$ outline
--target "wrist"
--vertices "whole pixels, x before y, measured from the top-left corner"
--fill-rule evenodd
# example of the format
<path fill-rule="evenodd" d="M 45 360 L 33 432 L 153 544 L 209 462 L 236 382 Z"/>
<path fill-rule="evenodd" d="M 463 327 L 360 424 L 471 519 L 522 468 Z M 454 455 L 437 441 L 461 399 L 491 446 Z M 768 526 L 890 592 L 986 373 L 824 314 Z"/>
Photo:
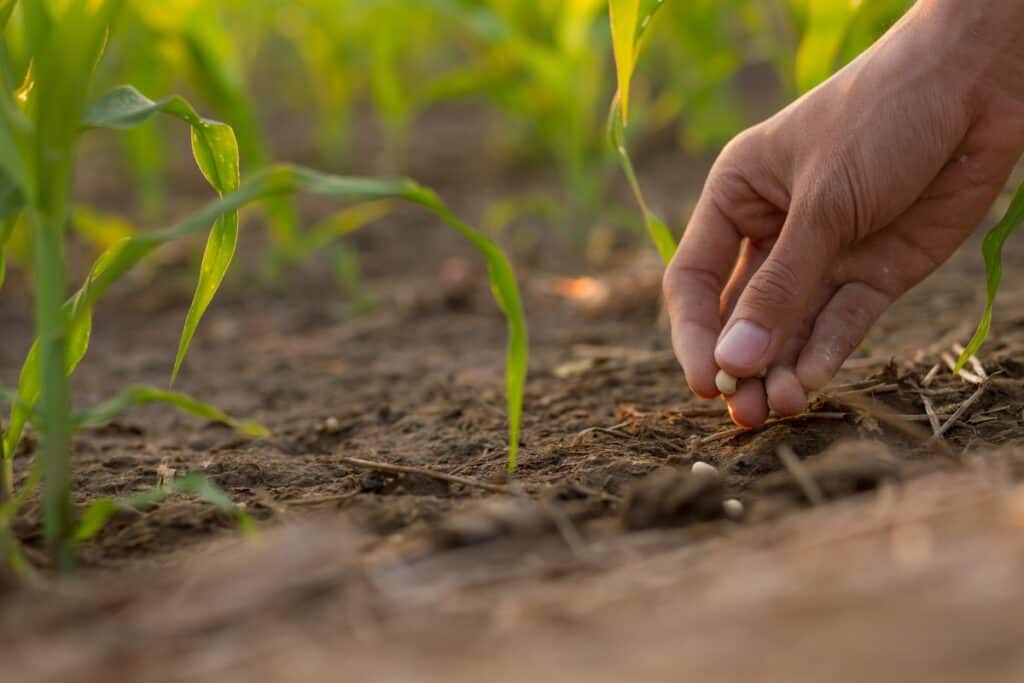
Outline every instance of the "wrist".
<path fill-rule="evenodd" d="M 963 83 L 973 103 L 985 107 L 994 100 L 1024 108 L 1024 3 L 1019 0 L 919 0 L 908 13 L 908 21 L 918 23 L 935 52 L 944 56 L 943 62 L 948 76 Z"/>

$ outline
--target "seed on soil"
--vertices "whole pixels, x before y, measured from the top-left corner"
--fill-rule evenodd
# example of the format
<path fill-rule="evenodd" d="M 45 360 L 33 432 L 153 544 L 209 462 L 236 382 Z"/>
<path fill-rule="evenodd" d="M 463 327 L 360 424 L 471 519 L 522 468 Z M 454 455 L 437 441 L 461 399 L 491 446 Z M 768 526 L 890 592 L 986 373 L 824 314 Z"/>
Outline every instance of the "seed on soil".
<path fill-rule="evenodd" d="M 722 506 L 726 516 L 733 520 L 738 520 L 742 518 L 744 514 L 744 505 L 739 499 L 728 499 L 722 502 Z"/>
<path fill-rule="evenodd" d="M 736 393 L 738 381 L 737 378 L 733 376 L 724 370 L 719 370 L 715 377 L 716 386 L 720 393 L 725 396 L 730 396 Z"/>
<path fill-rule="evenodd" d="M 702 461 L 697 461 L 692 464 L 691 468 L 691 472 L 695 474 L 717 474 L 717 470 L 714 466 Z"/>

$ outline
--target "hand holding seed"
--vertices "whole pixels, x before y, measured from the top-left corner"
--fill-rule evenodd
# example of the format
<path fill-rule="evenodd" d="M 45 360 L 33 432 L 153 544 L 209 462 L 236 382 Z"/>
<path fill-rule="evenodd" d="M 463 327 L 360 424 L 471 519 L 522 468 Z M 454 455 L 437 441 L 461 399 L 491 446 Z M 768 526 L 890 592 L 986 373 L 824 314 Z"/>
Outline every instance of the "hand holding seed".
<path fill-rule="evenodd" d="M 767 121 L 741 134 L 726 147 L 713 167 L 677 251 L 665 274 L 664 288 L 672 329 L 673 347 L 692 390 L 704 399 L 725 395 L 734 422 L 750 428 L 763 424 L 771 411 L 784 416 L 804 411 L 808 393 L 824 388 L 889 304 L 945 261 L 983 219 L 1024 148 L 1024 2 L 1006 0 L 966 3 L 961 0 L 935 0 L 916 4 L 894 28 L 857 60 Z M 770 369 L 763 381 L 755 376 L 765 367 Z"/>

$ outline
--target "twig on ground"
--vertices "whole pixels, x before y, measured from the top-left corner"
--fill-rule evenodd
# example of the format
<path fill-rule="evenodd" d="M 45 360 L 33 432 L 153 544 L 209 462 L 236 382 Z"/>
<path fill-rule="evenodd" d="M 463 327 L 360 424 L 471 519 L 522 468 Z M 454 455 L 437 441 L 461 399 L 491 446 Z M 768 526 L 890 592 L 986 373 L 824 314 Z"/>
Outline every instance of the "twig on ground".
<path fill-rule="evenodd" d="M 863 395 L 849 394 L 834 399 L 855 411 L 859 411 L 872 417 L 878 422 L 887 426 L 924 445 L 933 447 L 942 455 L 958 463 L 963 463 L 961 455 L 953 451 L 946 442 L 934 439 L 934 436 L 915 424 L 915 420 L 926 419 L 928 417 L 919 415 L 910 419 L 906 416 L 896 413 L 886 406 Z"/>
<path fill-rule="evenodd" d="M 620 504 L 625 500 L 621 497 L 605 491 L 591 488 L 579 482 L 570 482 L 570 488 L 583 495 L 599 499 L 608 502 Z"/>
<path fill-rule="evenodd" d="M 776 450 L 777 456 L 801 488 L 805 496 L 811 504 L 816 506 L 824 504 L 826 500 L 823 492 L 807 469 L 791 447 L 786 444 L 780 444 Z"/>
<path fill-rule="evenodd" d="M 979 359 L 973 354 L 968 357 L 968 362 L 971 366 L 974 373 L 983 380 L 988 379 L 988 374 Z M 963 354 L 966 349 L 958 343 L 954 343 L 952 347 L 955 353 L 959 356 Z"/>
<path fill-rule="evenodd" d="M 985 391 L 987 385 L 983 383 L 976 389 L 974 393 L 963 402 L 954 413 L 939 429 L 933 437 L 933 440 L 938 440 L 953 426 L 960 420 L 963 416 L 981 397 Z"/>
<path fill-rule="evenodd" d="M 294 507 L 307 506 L 335 503 L 350 499 L 357 495 L 361 492 L 358 490 L 341 494 L 290 499 L 280 501 L 282 504 Z"/>
<path fill-rule="evenodd" d="M 589 556 L 588 546 L 571 519 L 565 512 L 547 501 L 539 501 L 540 508 L 551 521 L 569 549 L 577 559 L 584 559 Z"/>
<path fill-rule="evenodd" d="M 894 383 L 878 382 L 874 380 L 862 380 L 862 381 L 833 386 L 828 389 L 829 393 L 888 393 L 899 389 L 899 385 Z"/>
<path fill-rule="evenodd" d="M 762 430 L 776 425 L 799 421 L 815 419 L 828 420 L 844 420 L 850 417 L 849 413 L 827 412 L 811 412 L 794 416 L 772 419 L 764 423 L 758 430 Z M 758 431 L 743 427 L 736 427 L 711 434 L 701 438 L 697 445 L 701 446 L 745 434 L 749 434 Z"/>
<path fill-rule="evenodd" d="M 981 384 L 984 380 L 976 374 L 966 369 L 961 369 L 958 374 L 963 379 L 973 384 Z M 955 371 L 956 365 L 956 359 L 948 352 L 942 352 L 940 356 L 943 361 L 951 371 Z"/>
<path fill-rule="evenodd" d="M 931 427 L 933 432 L 933 436 L 940 438 L 939 435 L 941 424 L 939 418 L 931 401 L 927 396 L 921 394 L 920 396 L 923 404 Z"/>
<path fill-rule="evenodd" d="M 393 464 L 376 462 L 350 457 L 341 457 L 338 461 L 360 469 L 369 470 L 393 474 L 415 475 L 465 486 L 505 495 L 520 496 L 524 492 L 512 487 L 499 485 L 418 467 L 398 465 Z"/>
<path fill-rule="evenodd" d="M 583 438 L 594 433 L 602 433 L 611 435 L 620 438 L 627 438 L 633 435 L 619 431 L 630 424 L 630 421 L 625 421 L 610 427 L 595 426 L 583 430 L 573 437 L 571 444 L 573 447 L 579 445 Z"/>
<path fill-rule="evenodd" d="M 941 369 L 941 364 L 936 363 L 928 372 L 923 379 L 920 386 L 927 388 L 934 380 L 938 374 Z"/>

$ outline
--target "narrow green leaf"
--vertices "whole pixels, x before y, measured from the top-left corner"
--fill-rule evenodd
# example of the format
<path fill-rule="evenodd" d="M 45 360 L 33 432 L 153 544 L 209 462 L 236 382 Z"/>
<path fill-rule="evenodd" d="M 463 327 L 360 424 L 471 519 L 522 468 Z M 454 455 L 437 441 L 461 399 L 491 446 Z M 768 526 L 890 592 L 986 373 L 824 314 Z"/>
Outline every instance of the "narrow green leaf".
<path fill-rule="evenodd" d="M 957 374 L 964 366 L 970 357 L 978 351 L 987 337 L 990 330 L 995 300 L 1002 280 L 1002 256 L 1004 245 L 1009 237 L 1024 221 L 1024 182 L 1017 189 L 1005 214 L 998 224 L 989 231 L 984 239 L 982 249 L 986 271 L 986 303 L 983 315 L 974 335 L 959 358 L 954 370 Z"/>
<path fill-rule="evenodd" d="M 134 226 L 126 220 L 118 216 L 102 213 L 86 206 L 75 206 L 72 211 L 71 225 L 74 231 L 99 250 L 106 250 L 123 239 L 131 236 L 137 232 Z"/>
<path fill-rule="evenodd" d="M 622 122 L 624 126 L 628 123 L 631 83 L 646 32 L 659 9 L 664 5 L 664 0 L 609 0 L 609 12 L 618 85 L 618 98 L 621 108 Z"/>
<path fill-rule="evenodd" d="M 37 339 L 30 348 L 22 367 L 18 385 L 18 400 L 12 405 L 7 427 L 3 435 L 3 457 L 13 457 L 25 425 L 31 419 L 33 409 L 39 399 L 42 389 L 40 372 L 39 343 Z M 87 350 L 92 328 L 92 311 L 91 306 L 82 309 L 78 318 L 68 325 L 65 366 L 66 374 L 70 376 L 84 356 Z"/>
<path fill-rule="evenodd" d="M 5 28 L 15 7 L 17 0 L 0 0 L 0 32 L 2 32 Z"/>
<path fill-rule="evenodd" d="M 240 158 L 238 144 L 233 128 L 225 124 L 201 118 L 187 101 L 177 96 L 171 96 L 158 101 L 152 101 L 130 86 L 121 86 L 101 97 L 88 111 L 82 123 L 87 127 L 128 128 L 139 125 L 155 115 L 161 113 L 177 117 L 190 125 L 193 154 L 197 164 L 209 184 L 222 196 L 237 189 L 240 182 Z M 232 211 L 218 218 L 208 237 L 196 289 L 183 329 L 172 373 L 172 383 L 176 379 L 196 329 L 220 286 L 234 256 L 238 237 L 238 211 Z"/>
<path fill-rule="evenodd" d="M 244 533 L 251 534 L 256 530 L 252 519 L 245 511 L 235 504 L 223 490 L 203 475 L 196 473 L 191 473 L 162 487 L 156 487 L 124 499 L 102 498 L 90 503 L 82 513 L 75 535 L 77 541 L 82 542 L 93 538 L 118 510 L 144 511 L 156 505 L 169 496 L 178 493 L 186 493 L 194 495 L 217 508 L 234 515 Z"/>
<path fill-rule="evenodd" d="M 508 321 L 506 376 L 509 418 L 509 449 L 510 467 L 515 468 L 528 354 L 526 323 L 518 288 L 511 266 L 501 249 L 492 241 L 474 229 L 458 220 L 433 192 L 407 179 L 366 179 L 323 174 L 299 167 L 283 165 L 271 167 L 254 175 L 240 185 L 237 190 L 210 204 L 172 227 L 159 231 L 137 235 L 119 242 L 96 260 L 85 283 L 65 306 L 71 335 L 84 341 L 68 345 L 76 351 L 68 357 L 77 365 L 88 343 L 88 334 L 83 332 L 91 327 L 92 308 L 99 297 L 128 270 L 161 245 L 202 231 L 219 218 L 253 202 L 288 193 L 302 192 L 349 201 L 401 199 L 420 205 L 436 215 L 471 242 L 487 261 L 493 295 Z M 23 415 L 19 424 L 13 418 L 5 442 L 16 446 L 24 424 Z M 31 352 L 22 369 L 22 379 L 38 373 L 37 361 Z M 33 404 L 35 399 L 19 385 L 19 393 L 27 404 Z"/>
<path fill-rule="evenodd" d="M 14 229 L 17 219 L 15 215 L 7 218 L 0 218 L 0 288 L 1 290 L 5 281 L 6 269 L 6 245 Z M 3 450 L 0 450 L 1 455 Z"/>
<path fill-rule="evenodd" d="M 656 216 L 649 209 L 639 183 L 625 143 L 622 119 L 617 114 L 616 110 L 617 106 L 613 104 L 612 112 L 609 119 L 609 132 L 611 143 L 615 149 L 634 196 L 641 209 L 649 236 L 666 264 L 672 259 L 677 246 L 675 240 L 667 226 Z"/>
<path fill-rule="evenodd" d="M 171 381 L 176 379 L 192 339 L 201 320 L 221 285 L 234 256 L 237 244 L 239 222 L 238 211 L 233 211 L 219 218 L 210 233 L 205 249 L 197 285 L 186 319 L 175 360 Z M 194 155 L 206 179 L 222 196 L 237 189 L 240 182 L 240 166 L 238 145 L 232 127 L 205 121 L 201 129 L 193 128 L 192 140 Z"/>
<path fill-rule="evenodd" d="M 618 84 L 618 99 L 621 104 L 621 114 L 624 122 L 628 121 L 630 97 L 630 87 L 636 60 L 636 38 L 639 22 L 639 0 L 609 0 L 610 21 Z"/>
<path fill-rule="evenodd" d="M 10 177 L 0 169 L 0 222 L 12 217 L 21 211 L 24 205 L 24 200 L 23 195 L 20 189 Z M 3 235 L 4 234 L 0 233 L 0 244 L 4 243 Z"/>
<path fill-rule="evenodd" d="M 264 438 L 270 436 L 269 430 L 255 422 L 236 420 L 214 407 L 182 393 L 164 390 L 149 386 L 139 385 L 130 387 L 114 398 L 90 409 L 75 415 L 75 423 L 78 428 L 98 426 L 109 422 L 132 406 L 156 403 L 170 404 L 186 413 L 228 426 L 243 434 L 258 438 Z"/>

